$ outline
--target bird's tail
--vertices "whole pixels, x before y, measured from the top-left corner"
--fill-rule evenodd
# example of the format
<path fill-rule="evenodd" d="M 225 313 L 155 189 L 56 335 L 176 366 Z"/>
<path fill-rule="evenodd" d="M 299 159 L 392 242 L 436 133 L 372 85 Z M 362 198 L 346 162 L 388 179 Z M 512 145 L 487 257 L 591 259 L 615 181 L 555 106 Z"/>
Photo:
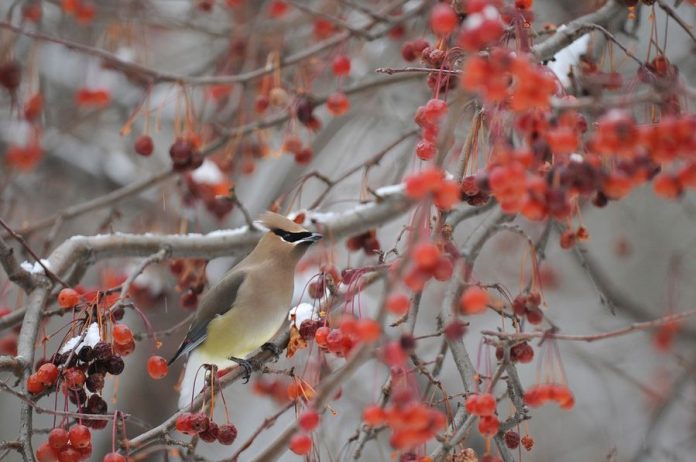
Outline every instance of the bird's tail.
<path fill-rule="evenodd" d="M 192 399 L 200 393 L 205 384 L 205 368 L 201 367 L 208 362 L 203 354 L 199 350 L 194 350 L 189 355 L 183 379 L 180 386 L 180 393 L 178 405 L 179 409 L 183 409 L 191 404 Z"/>

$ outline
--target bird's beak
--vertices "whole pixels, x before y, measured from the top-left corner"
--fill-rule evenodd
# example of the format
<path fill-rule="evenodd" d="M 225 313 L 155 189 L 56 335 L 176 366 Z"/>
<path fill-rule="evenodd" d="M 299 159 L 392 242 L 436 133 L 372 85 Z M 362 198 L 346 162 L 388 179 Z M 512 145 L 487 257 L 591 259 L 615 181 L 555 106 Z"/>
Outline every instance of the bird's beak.
<path fill-rule="evenodd" d="M 296 243 L 298 244 L 312 244 L 323 238 L 324 237 L 320 234 L 316 233 L 312 233 L 311 235 L 301 239 Z"/>

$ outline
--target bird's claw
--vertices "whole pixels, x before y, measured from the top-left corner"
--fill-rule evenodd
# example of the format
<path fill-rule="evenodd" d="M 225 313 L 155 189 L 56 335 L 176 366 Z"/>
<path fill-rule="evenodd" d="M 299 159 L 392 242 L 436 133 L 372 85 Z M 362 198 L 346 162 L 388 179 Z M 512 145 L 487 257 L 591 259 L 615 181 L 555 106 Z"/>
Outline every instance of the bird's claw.
<path fill-rule="evenodd" d="M 261 346 L 261 350 L 264 351 L 268 351 L 272 353 L 276 361 L 279 359 L 281 354 L 283 350 L 277 345 L 271 342 L 266 342 Z"/>
<path fill-rule="evenodd" d="M 237 363 L 238 365 L 244 369 L 244 373 L 243 378 L 245 385 L 249 381 L 251 374 L 253 370 L 253 365 L 249 360 L 233 357 L 227 358 L 232 361 Z"/>

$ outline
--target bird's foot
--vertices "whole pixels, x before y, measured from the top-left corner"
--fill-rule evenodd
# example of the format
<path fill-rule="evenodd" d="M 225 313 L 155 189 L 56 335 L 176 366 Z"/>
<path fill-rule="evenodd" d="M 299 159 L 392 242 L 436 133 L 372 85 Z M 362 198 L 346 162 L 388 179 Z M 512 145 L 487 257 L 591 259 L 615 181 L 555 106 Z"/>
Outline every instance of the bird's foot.
<path fill-rule="evenodd" d="M 264 351 L 268 351 L 272 353 L 276 361 L 279 359 L 281 354 L 283 350 L 277 345 L 271 342 L 266 342 L 261 346 L 261 350 Z"/>
<path fill-rule="evenodd" d="M 244 373 L 243 378 L 245 384 L 248 383 L 250 377 L 253 370 L 253 365 L 249 360 L 233 357 L 227 358 L 232 361 L 237 363 L 238 365 L 244 369 Z"/>

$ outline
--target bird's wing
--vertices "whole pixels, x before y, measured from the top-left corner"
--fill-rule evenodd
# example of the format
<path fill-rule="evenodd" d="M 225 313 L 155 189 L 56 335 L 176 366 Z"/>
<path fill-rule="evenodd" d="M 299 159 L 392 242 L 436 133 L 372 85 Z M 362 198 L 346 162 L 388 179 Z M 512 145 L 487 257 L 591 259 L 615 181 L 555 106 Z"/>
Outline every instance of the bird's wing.
<path fill-rule="evenodd" d="M 245 272 L 234 270 L 229 273 L 214 287 L 207 292 L 201 300 L 197 312 L 195 319 L 179 349 L 169 363 L 170 364 L 177 360 L 177 359 L 200 345 L 207 338 L 207 329 L 210 322 L 217 317 L 224 314 L 233 308 L 240 288 L 245 279 Z"/>

